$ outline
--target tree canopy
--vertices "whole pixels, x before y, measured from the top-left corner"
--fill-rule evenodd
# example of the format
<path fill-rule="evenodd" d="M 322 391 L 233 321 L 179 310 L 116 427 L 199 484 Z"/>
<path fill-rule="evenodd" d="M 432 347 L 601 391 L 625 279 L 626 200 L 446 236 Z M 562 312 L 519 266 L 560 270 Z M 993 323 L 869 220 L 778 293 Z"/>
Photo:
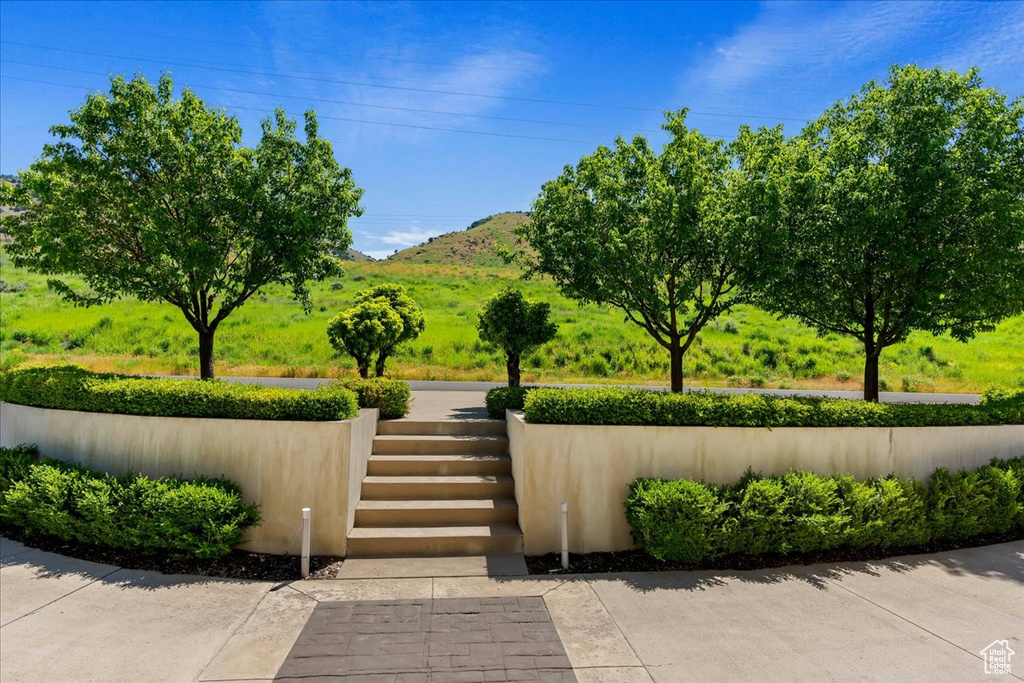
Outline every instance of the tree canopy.
<path fill-rule="evenodd" d="M 328 141 L 319 137 L 315 112 L 305 112 L 305 142 L 296 139 L 297 125 L 280 110 L 263 122 L 261 139 L 253 149 L 241 146 L 242 130 L 236 118 L 208 106 L 188 89 L 175 98 L 171 78 L 165 74 L 155 86 L 143 78 L 112 77 L 109 93 L 93 93 L 70 116 L 70 122 L 50 128 L 57 141 L 46 145 L 39 159 L 20 175 L 20 188 L 4 183 L 0 203 L 27 206 L 26 213 L 3 217 L 3 227 L 13 241 L 6 247 L 16 265 L 54 276 L 50 286 L 77 305 L 93 305 L 128 296 L 175 305 L 199 335 L 200 368 L 203 378 L 214 376 L 213 339 L 219 324 L 263 287 L 274 282 L 289 286 L 295 298 L 308 310 L 310 306 L 307 282 L 338 271 L 339 265 L 329 252 L 347 249 L 352 241 L 346 219 L 360 214 L 360 195 L 348 168 L 339 167 Z M 60 278 L 69 275 L 83 278 L 89 290 L 77 291 Z"/>
<path fill-rule="evenodd" d="M 329 321 L 327 333 L 331 345 L 340 352 L 346 352 L 355 359 L 360 376 L 364 378 L 369 377 L 369 370 L 374 354 L 379 354 L 383 348 L 392 348 L 397 345 L 404 332 L 402 318 L 386 299 L 374 298 L 359 303 L 347 310 L 340 313 Z"/>
<path fill-rule="evenodd" d="M 752 204 L 751 221 L 759 225 L 745 278 L 760 307 L 807 322 L 820 332 L 851 335 L 863 344 L 865 356 L 865 399 L 878 400 L 880 354 L 884 348 L 904 341 L 913 330 L 948 333 L 962 342 L 1024 308 L 1024 103 L 984 87 L 976 70 L 966 74 L 911 66 L 892 69 L 885 83 L 870 82 L 848 100 L 836 103 L 790 141 L 778 129 L 742 130 L 736 146 Z"/>
<path fill-rule="evenodd" d="M 736 175 L 729 147 L 724 141 L 709 138 L 685 125 L 686 109 L 668 116 L 664 127 L 673 137 L 658 155 L 641 135 L 628 142 L 619 137 L 613 148 L 602 146 L 574 166 L 566 166 L 562 175 L 544 185 L 532 208 L 531 220 L 516 230 L 536 253 L 518 255 L 531 272 L 550 275 L 565 296 L 583 303 L 607 304 L 620 308 L 629 320 L 645 329 L 670 355 L 671 389 L 680 392 L 683 381 L 682 357 L 705 325 L 743 299 L 733 280 L 741 264 L 743 222 L 734 208 L 739 196 L 732 188 Z"/>
<path fill-rule="evenodd" d="M 532 302 L 525 299 L 519 289 L 507 288 L 489 298 L 478 315 L 477 328 L 482 341 L 500 348 L 506 355 L 506 364 L 509 387 L 520 386 L 520 362 L 522 355 L 554 338 L 557 332 L 557 326 L 549 320 L 550 305 L 545 302 Z"/>
<path fill-rule="evenodd" d="M 384 375 L 386 359 L 393 353 L 397 345 L 417 338 L 425 328 L 425 318 L 420 307 L 401 284 L 395 283 L 384 283 L 362 290 L 356 294 L 355 301 L 360 303 L 377 299 L 384 299 L 399 316 L 402 322 L 402 332 L 392 345 L 379 347 L 375 368 L 375 373 L 378 377 Z"/>

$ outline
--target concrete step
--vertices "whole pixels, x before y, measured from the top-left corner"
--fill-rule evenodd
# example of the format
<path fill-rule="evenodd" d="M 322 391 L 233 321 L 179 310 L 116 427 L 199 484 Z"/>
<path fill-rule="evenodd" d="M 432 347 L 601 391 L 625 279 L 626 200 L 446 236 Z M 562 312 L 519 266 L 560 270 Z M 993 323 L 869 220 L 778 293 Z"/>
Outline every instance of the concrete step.
<path fill-rule="evenodd" d="M 504 454 L 508 452 L 508 438 L 503 436 L 464 436 L 442 435 L 377 435 L 373 441 L 373 455 L 439 455 L 462 454 Z"/>
<path fill-rule="evenodd" d="M 514 497 L 514 485 L 512 477 L 507 475 L 465 475 L 463 476 L 368 476 L 363 479 L 361 500 L 458 500 Z"/>
<path fill-rule="evenodd" d="M 517 522 L 518 510 L 515 498 L 499 498 L 494 499 L 444 500 L 361 500 L 357 505 L 355 513 L 355 527 L 399 527 L 469 525 L 513 524 Z"/>
<path fill-rule="evenodd" d="M 378 435 L 418 435 L 489 436 L 506 436 L 506 422 L 502 420 L 476 419 L 433 421 L 402 419 L 396 420 L 386 420 L 378 422 Z"/>
<path fill-rule="evenodd" d="M 454 454 L 456 455 L 373 455 L 368 459 L 367 474 L 381 476 L 394 475 L 399 476 L 428 475 L 433 476 L 462 475 L 511 474 L 511 458 L 507 455 Z"/>
<path fill-rule="evenodd" d="M 522 551 L 522 537 L 518 526 L 514 524 L 496 524 L 477 526 L 405 527 L 356 527 L 349 533 L 347 548 L 347 555 L 354 557 L 383 556 L 409 556 L 476 555 L 498 553 L 516 553 Z"/>

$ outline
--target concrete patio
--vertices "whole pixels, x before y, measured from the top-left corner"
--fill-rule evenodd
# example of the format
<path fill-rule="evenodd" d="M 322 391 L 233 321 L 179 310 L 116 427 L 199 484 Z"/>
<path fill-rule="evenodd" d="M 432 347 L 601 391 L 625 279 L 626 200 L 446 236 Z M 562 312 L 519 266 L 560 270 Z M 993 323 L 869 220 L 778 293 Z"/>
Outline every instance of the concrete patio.
<path fill-rule="evenodd" d="M 980 651 L 993 641 L 1007 639 L 1012 650 L 1024 654 L 1024 541 L 973 549 L 865 563 L 795 567 L 749 572 L 678 572 L 607 575 L 507 577 L 485 576 L 443 576 L 268 583 L 163 575 L 74 560 L 0 539 L 0 678 L 4 681 L 269 681 L 275 678 L 317 606 L 352 601 L 413 601 L 422 606 L 454 598 L 541 598 L 577 680 L 587 682 L 750 680 L 767 681 L 869 680 L 952 681 L 986 680 Z M 443 680 L 429 670 L 423 678 L 385 674 L 379 680 Z M 1024 656 L 1013 664 L 1011 679 L 1024 680 Z M 504 680 L 505 669 L 491 669 L 486 680 Z"/>

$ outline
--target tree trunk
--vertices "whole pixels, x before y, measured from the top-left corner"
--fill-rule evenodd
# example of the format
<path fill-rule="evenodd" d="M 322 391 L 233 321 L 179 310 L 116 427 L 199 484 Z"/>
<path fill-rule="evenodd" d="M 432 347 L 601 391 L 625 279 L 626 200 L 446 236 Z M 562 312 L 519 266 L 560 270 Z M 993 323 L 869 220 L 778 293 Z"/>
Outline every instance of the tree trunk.
<path fill-rule="evenodd" d="M 200 372 L 201 379 L 213 379 L 215 375 L 214 368 L 214 356 L 213 352 L 214 344 L 214 330 L 207 329 L 206 331 L 199 331 Z"/>
<path fill-rule="evenodd" d="M 375 366 L 375 375 L 378 377 L 383 377 L 385 369 L 385 363 L 388 355 L 384 352 L 380 352 L 378 355 Z"/>
<path fill-rule="evenodd" d="M 671 359 L 670 366 L 670 380 L 672 392 L 681 392 L 683 388 L 683 372 L 682 367 L 683 351 L 678 339 L 673 339 L 669 350 Z"/>
<path fill-rule="evenodd" d="M 879 397 L 879 352 L 875 351 L 868 351 L 865 358 L 864 381 L 864 400 L 878 403 Z"/>
<path fill-rule="evenodd" d="M 369 377 L 370 356 L 365 358 L 357 358 L 357 365 L 359 374 L 361 378 L 365 379 Z"/>
<path fill-rule="evenodd" d="M 508 387 L 520 387 L 520 353 L 507 352 L 507 363 Z"/>

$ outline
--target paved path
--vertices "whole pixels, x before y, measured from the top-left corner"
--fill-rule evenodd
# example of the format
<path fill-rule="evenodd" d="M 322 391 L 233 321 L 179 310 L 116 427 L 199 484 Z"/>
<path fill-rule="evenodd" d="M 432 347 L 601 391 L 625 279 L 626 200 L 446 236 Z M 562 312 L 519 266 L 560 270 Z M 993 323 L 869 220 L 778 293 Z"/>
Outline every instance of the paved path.
<path fill-rule="evenodd" d="M 794 390 L 712 387 L 685 387 L 684 391 L 707 391 L 726 394 L 738 394 L 749 393 L 788 396 L 816 396 L 838 398 L 859 399 L 864 396 L 861 391 Z M 922 393 L 880 392 L 881 402 L 930 403 L 960 403 L 977 404 L 980 395 L 955 393 Z M 423 381 L 407 380 L 412 392 L 471 392 L 483 395 L 490 389 L 505 384 L 490 382 L 437 381 Z M 313 389 L 332 380 L 320 378 L 231 377 L 221 377 L 226 381 L 305 389 Z M 665 391 L 666 387 L 639 385 L 607 385 L 538 384 L 533 386 L 568 387 L 594 387 L 621 386 Z"/>
<path fill-rule="evenodd" d="M 347 604 L 375 602 L 394 615 L 398 606 L 414 604 L 469 615 L 511 603 L 500 598 L 540 598 L 549 619 L 577 679 L 583 683 L 713 681 L 819 681 L 823 680 L 986 681 L 980 651 L 993 641 L 1006 639 L 1017 655 L 1011 662 L 1013 674 L 999 680 L 1024 680 L 1024 541 L 952 552 L 867 563 L 846 563 L 750 572 L 678 572 L 605 575 L 509 577 L 446 577 L 297 581 L 280 584 L 160 575 L 69 559 L 0 539 L 0 679 L 5 683 L 45 681 L 184 681 L 270 681 L 304 651 L 294 646 L 323 645 L 309 616 Z M 515 629 L 489 629 L 478 661 L 498 656 L 493 645 Z M 499 672 L 527 671 L 525 660 L 503 661 Z M 516 601 L 514 612 L 539 610 L 540 601 Z M 378 680 L 403 680 L 394 671 Z M 321 683 L 332 678 L 307 678 L 308 683 Z"/>

